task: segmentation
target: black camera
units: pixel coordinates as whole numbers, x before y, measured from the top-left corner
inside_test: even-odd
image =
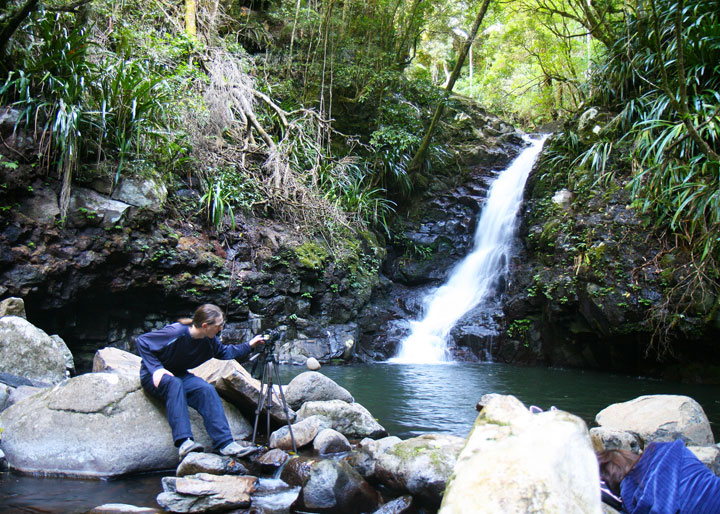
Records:
[[[280,331],[275,329],[270,329],[262,336],[265,340],[265,345],[273,345],[280,339],[281,335]]]

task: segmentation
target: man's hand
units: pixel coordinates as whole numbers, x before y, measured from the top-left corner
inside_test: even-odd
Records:
[[[152,377],[153,383],[156,388],[158,388],[163,375],[175,376],[172,373],[165,369],[164,368],[160,368],[153,373]]]
[[[265,337],[261,334],[256,336],[249,342],[250,347],[254,349],[258,344],[261,344],[265,342]]]

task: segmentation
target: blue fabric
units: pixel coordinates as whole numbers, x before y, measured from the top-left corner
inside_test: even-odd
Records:
[[[681,440],[665,443],[651,443],[620,485],[624,511],[631,514],[720,514],[720,477],[715,476],[691,451],[687,449]]]
[[[165,375],[161,379],[158,389],[153,385],[151,375],[146,375],[141,381],[144,389],[153,395],[165,400],[167,419],[172,431],[173,439],[177,447],[184,439],[193,438],[189,416],[188,405],[192,407],[200,413],[203,419],[206,430],[216,448],[221,448],[233,440],[232,434],[219,396],[214,387],[202,379],[190,373],[186,373],[180,377]]]
[[[190,335],[189,326],[178,323],[174,323],[159,330],[141,335],[136,340],[138,352],[142,358],[141,371],[141,378],[145,375],[150,375],[158,369],[165,368],[176,376],[184,374],[187,370],[198,366],[213,357],[225,360],[237,358],[242,359],[250,353],[251,349],[249,343],[243,343],[235,345],[223,344],[217,337],[194,339]]]

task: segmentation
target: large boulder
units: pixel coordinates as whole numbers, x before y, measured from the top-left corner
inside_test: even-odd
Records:
[[[69,374],[66,366],[66,358],[69,351],[61,340],[52,338],[42,330],[36,327],[23,318],[16,316],[5,316],[0,319],[0,372],[16,374],[31,379],[52,384],[56,384],[64,380]]]
[[[585,513],[600,514],[602,510],[600,498],[598,466],[586,425],[580,418],[559,410],[533,414],[514,396],[499,396],[490,400],[478,416],[465,446],[459,456],[438,514],[483,513],[523,514],[529,512],[581,514]]]
[[[177,467],[178,458],[162,403],[142,391],[139,378],[109,373],[91,373],[72,378],[62,384],[29,397],[0,413],[0,425],[4,430],[1,443],[11,467],[18,471],[29,473],[44,473],[74,476],[109,477],[138,472]],[[251,432],[250,424],[231,406],[224,404],[233,435],[237,439],[246,438]],[[196,440],[208,449],[213,445],[205,431],[201,416],[191,408],[191,421]]]
[[[444,490],[456,463],[456,459],[465,443],[465,439],[456,436],[437,434],[426,434],[421,436],[405,440],[388,447],[374,455],[375,464],[373,477],[383,484],[395,490],[409,493],[422,498],[434,505],[439,504]]]
[[[260,381],[256,380],[235,360],[223,360],[211,359],[200,366],[191,370],[196,375],[213,385],[222,397],[240,409],[245,415],[254,417],[260,393]],[[278,393],[275,389],[272,396],[273,400],[270,411],[270,418],[273,426],[280,426],[296,420],[296,414],[292,409],[284,410]]]
[[[291,408],[297,410],[307,401],[315,401],[340,400],[350,403],[354,402],[353,396],[345,389],[321,373],[314,371],[308,371],[298,375],[290,381],[285,389],[285,393],[286,399]]]
[[[380,498],[378,494],[361,475],[346,462],[327,459],[309,459],[296,457],[286,464],[281,474],[281,478],[290,485],[302,486],[301,492],[293,506],[296,510],[337,514],[356,514],[372,511],[378,506]]]
[[[630,451],[636,454],[641,454],[643,449],[643,442],[635,433],[620,430],[610,429],[602,427],[596,427],[589,430],[595,452],[599,453],[605,450],[616,449],[621,449]]]
[[[376,438],[387,436],[387,432],[363,406],[357,403],[348,403],[341,400],[331,400],[329,401],[314,401],[306,402],[297,413],[297,419],[301,420],[316,415],[327,418],[331,428],[350,438],[359,439],[367,437]]]
[[[649,395],[639,397],[630,401],[611,405],[598,413],[595,419],[599,426],[607,429],[620,430],[635,433],[643,441],[643,448],[651,442],[666,442],[680,439],[690,446],[705,446],[714,444],[714,440],[709,421],[701,406],[690,397],[675,395]]]

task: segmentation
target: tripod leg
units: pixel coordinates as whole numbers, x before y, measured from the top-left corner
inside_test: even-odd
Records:
[[[272,369],[274,369],[275,379],[278,386],[280,402],[278,402],[282,405],[284,412],[292,443],[293,451],[297,454],[297,449],[291,424],[289,418],[289,410],[282,387],[277,366]]]
[[[267,401],[266,408],[266,432],[269,442],[270,434],[271,434],[270,427],[270,422],[272,402],[273,388],[272,362],[268,361],[266,365],[266,369],[268,377],[267,383],[268,387],[268,393],[266,397]]]
[[[266,368],[267,367],[263,366],[263,373],[261,378],[260,389],[258,396],[258,400],[255,415],[252,443],[256,445],[256,439],[258,424],[259,416],[262,409],[263,405],[266,401],[266,397],[269,391],[267,387]]]

